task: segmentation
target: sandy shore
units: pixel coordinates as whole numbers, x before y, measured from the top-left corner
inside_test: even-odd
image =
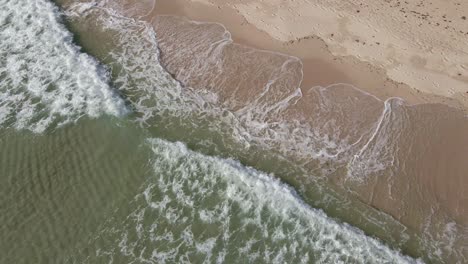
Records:
[[[157,15],[180,15],[196,21],[211,22],[218,22],[226,27],[235,43],[245,44],[250,47],[278,52],[298,57],[303,63],[303,79],[301,84],[305,99],[295,105],[298,110],[299,116],[306,117],[312,124],[314,120],[311,114],[320,110],[309,109],[310,105],[314,105],[313,100],[309,100],[306,95],[310,88],[318,85],[323,86],[339,83],[349,83],[382,99],[386,99],[390,97],[401,97],[411,104],[417,104],[427,102],[437,102],[444,103],[467,110],[463,102],[437,90],[435,86],[423,90],[407,84],[415,80],[410,79],[398,82],[388,76],[389,70],[382,65],[376,66],[369,62],[362,61],[355,56],[341,54],[337,56],[331,52],[331,48],[322,38],[312,35],[289,40],[273,33],[270,29],[295,20],[291,17],[300,7],[291,8],[287,5],[294,5],[296,1],[288,2],[283,9],[290,11],[289,18],[286,13],[276,20],[270,21],[269,26],[263,30],[259,21],[264,21],[264,10],[268,4],[263,4],[263,1],[252,1],[248,3],[266,6],[255,10],[258,19],[251,21],[247,18],[252,11],[245,11],[246,4],[236,4],[237,2],[218,1],[214,4],[205,0],[159,0],[152,12],[148,14],[147,19],[152,21],[156,28],[169,28],[174,27],[188,32],[177,34],[173,28],[167,32],[157,32],[165,40],[161,44],[162,60],[170,72],[175,74],[176,78],[191,87],[206,87],[219,86],[217,92],[222,101],[234,98],[243,98],[234,103],[233,109],[250,104],[250,99],[258,96],[258,91],[253,91],[251,87],[260,86],[252,83],[268,83],[263,78],[267,73],[258,73],[252,76],[244,73],[239,69],[223,64],[224,75],[231,72],[234,76],[219,80],[215,72],[220,65],[193,71],[201,61],[206,60],[203,56],[194,55],[201,54],[210,47],[200,47],[202,40],[208,36],[190,39],[186,44],[181,38],[198,31],[203,32],[196,24],[191,26],[184,22],[163,19],[165,26],[154,20]],[[403,170],[398,173],[401,182],[397,184],[402,189],[400,194],[404,197],[404,186],[408,186],[408,181],[420,177],[419,182],[410,184],[416,186],[424,186],[424,190],[432,188],[434,179],[440,180],[442,174],[449,182],[459,182],[458,188],[449,188],[452,184],[436,184],[437,188],[433,193],[452,198],[444,200],[444,208],[450,208],[452,217],[456,215],[462,223],[466,221],[466,213],[459,203],[466,185],[462,172],[450,172],[449,167],[445,170],[449,175],[439,173],[437,164],[442,160],[448,164],[453,163],[452,167],[457,169],[463,167],[463,162],[456,158],[450,158],[448,154],[460,144],[465,147],[467,138],[462,135],[466,129],[465,122],[458,122],[459,130],[451,126],[458,123],[453,120],[444,125],[440,124],[435,126],[440,131],[441,139],[448,147],[449,141],[453,143],[452,147],[438,149],[437,153],[443,156],[435,158],[430,156],[431,151],[424,149],[425,143],[421,142],[414,149],[421,147],[421,151],[415,151],[414,156],[419,156],[420,160],[414,164],[412,173]],[[438,123],[436,115],[448,115],[448,119],[460,119],[460,114],[451,114],[441,108],[432,114],[417,116],[425,112],[429,113],[434,110],[418,110],[408,110],[419,112],[412,118],[414,128],[408,130],[408,145],[417,138],[423,138],[427,135],[422,130],[419,135],[412,134],[420,125],[418,120],[433,116],[434,120],[423,126],[433,123]],[[395,211],[391,214],[401,220],[400,210],[402,210],[404,199],[397,199],[397,204],[388,201],[387,197],[379,202],[372,194],[368,202],[387,211]],[[375,114],[380,114],[381,110],[374,112],[365,110],[363,105],[360,111],[363,116],[359,119],[376,120]],[[415,201],[415,205],[422,206],[427,195],[419,195],[416,197],[406,199]],[[270,65],[282,65],[277,60],[283,60],[272,55]],[[350,118],[346,118],[341,125],[342,129],[348,124],[355,126]],[[429,132],[426,141],[431,142],[439,139]],[[179,53],[188,46],[191,51],[182,57]],[[164,43],[177,43],[177,38],[181,47],[175,48]],[[242,53],[226,60],[234,63]],[[282,91],[278,89],[279,93],[286,93],[275,97],[280,98],[293,91]],[[291,26],[292,36],[296,30],[300,30],[299,26]],[[276,9],[268,12],[272,14],[284,12]],[[411,155],[401,160],[407,162],[412,159]],[[249,62],[237,62],[249,68]],[[465,84],[461,78],[453,77],[456,81]],[[421,158],[423,153],[429,153],[427,159]],[[192,76],[188,78],[184,77],[186,72],[190,72]],[[381,193],[387,193],[392,191],[381,189]],[[410,173],[409,178],[401,176],[406,173]],[[242,81],[235,77],[237,75],[243,76]],[[427,168],[433,168],[426,173],[422,173]],[[443,137],[450,134],[450,140]],[[182,23],[179,27],[173,23]],[[260,57],[257,62],[262,65]],[[428,210],[432,205],[427,203]],[[307,22],[313,24],[313,19]],[[202,79],[193,76],[203,76]],[[436,143],[430,145],[435,148]],[[254,51],[248,51],[250,55]],[[461,148],[462,152],[467,149]],[[258,55],[264,57],[269,55]]]
[[[299,57],[304,62],[304,76],[303,87],[322,86],[340,82],[351,84],[384,99],[391,97],[402,97],[410,103],[439,102],[464,110],[468,109],[468,46],[463,43],[468,37],[468,20],[463,19],[463,10],[468,10],[468,3],[446,3],[442,1],[428,5],[398,4],[388,1],[364,4],[364,1],[352,1],[355,3],[329,1],[326,5],[310,1],[236,1],[214,0],[159,0],[151,15],[158,14],[182,15],[194,20],[221,23],[231,32],[234,41],[258,48],[276,51]]]
[[[323,127],[326,123],[316,122],[323,117],[336,118],[333,111],[338,108],[347,113],[359,113],[358,117],[346,114],[340,118],[340,130],[352,133],[359,131],[354,137],[365,134],[379,117],[383,104],[370,98],[363,99],[361,104],[347,108],[348,99],[359,95],[352,92],[348,96],[344,90],[330,90],[331,100],[338,104],[327,111],[313,106],[321,105],[313,95],[315,90],[309,88],[340,83],[349,83],[383,100],[392,97],[401,97],[411,104],[431,102],[443,103],[466,111],[468,107],[466,93],[468,85],[463,72],[465,65],[460,62],[460,76],[451,74],[449,66],[436,74],[428,68],[433,57],[431,51],[423,55],[415,47],[413,56],[407,63],[403,54],[409,52],[411,44],[399,53],[393,48],[385,47],[383,39],[371,45],[370,40],[352,35],[360,41],[348,42],[344,40],[339,44],[350,49],[348,54],[336,48],[324,37],[318,36],[322,27],[315,28],[316,32],[303,36],[298,25],[290,25],[291,35],[275,34],[277,26],[294,22],[293,13],[307,6],[290,8],[296,1],[289,2],[281,10],[275,9],[267,12],[269,6],[261,1],[253,1],[242,4],[236,2],[218,1],[214,4],[205,0],[160,0],[146,19],[152,23],[161,40],[162,62],[176,78],[192,88],[215,90],[221,102],[228,102],[235,98],[231,108],[235,110],[252,105],[252,98],[259,98],[260,91],[251,87],[263,87],[268,81],[268,67],[281,64],[285,58],[265,54],[261,55],[247,47],[295,56],[302,61],[303,79],[300,85],[304,97],[277,119],[303,119],[314,127]],[[468,124],[462,114],[439,105],[421,105],[413,108],[395,108],[393,113],[403,119],[392,120],[388,127],[384,125],[379,139],[372,148],[364,147],[356,169],[370,160],[377,159],[384,153],[398,153],[398,156],[382,156],[383,161],[390,157],[388,174],[376,173],[367,180],[366,184],[347,185],[357,191],[364,202],[382,210],[406,225],[422,233],[436,233],[454,223],[460,224],[457,228],[463,229],[467,222],[468,213],[463,205],[466,201],[465,191],[467,187],[465,161],[468,143],[466,135]],[[223,46],[224,53],[215,60],[205,51],[211,49],[210,44],[203,44],[208,36],[214,44],[222,39],[223,27],[169,18],[158,19],[158,15],[179,15],[197,21],[222,23],[230,33],[234,43]],[[385,57],[392,65],[379,61],[379,56],[371,57],[373,49],[352,49],[357,44],[364,46],[382,46],[382,50],[393,49],[393,54]],[[460,48],[453,51],[438,42],[433,49],[446,49],[443,54],[448,54],[455,59],[457,50],[463,58],[462,45],[455,41],[451,45],[460,44]],[[278,92],[266,101],[277,101],[293,91],[280,90],[282,80],[274,91]],[[251,65],[252,59],[242,57],[242,53],[257,54],[257,67]],[[275,20],[267,21],[268,12],[283,14]],[[315,21],[306,17],[302,25],[302,30]],[[292,72],[284,81],[295,80],[297,76]],[[464,243],[463,233],[454,244]],[[374,34],[372,30],[363,28],[363,34]],[[264,5],[251,11],[249,5]],[[216,72],[219,68],[223,68],[221,78]],[[448,84],[452,88],[442,87],[441,83]],[[244,72],[245,67],[256,73]],[[288,89],[298,87],[293,83]],[[418,79],[418,73],[425,77]]]
[[[468,119],[464,113],[440,104],[421,104],[427,102],[439,102],[467,111],[465,66],[460,60],[455,77],[450,65],[436,73],[429,69],[435,60],[434,50],[456,62],[465,55],[459,39],[444,45],[434,40],[431,52],[409,46],[384,45],[384,35],[389,43],[396,34],[378,23],[369,22],[377,13],[369,16],[368,24],[379,29],[360,28],[362,34],[376,39],[374,43],[356,33],[349,33],[351,20],[362,21],[358,17],[368,5],[353,10],[348,4],[332,10],[333,2],[327,2],[328,12],[317,14],[312,3],[292,0],[275,9],[259,0],[242,3],[235,1],[180,0],[138,1],[130,0],[104,2],[135,18],[142,18],[152,25],[158,39],[159,61],[169,73],[185,87],[196,90],[203,101],[219,105],[235,114],[242,126],[248,130],[249,141],[263,143],[307,169],[328,177],[333,184],[354,194],[363,202],[388,214],[413,230],[445,245],[445,255],[454,256],[450,251],[457,251],[456,255],[467,255],[466,246],[468,218],[466,189],[468,189],[466,157],[468,153]],[[342,33],[329,33],[329,38],[319,35],[333,28],[334,23],[341,23]],[[417,45],[429,45],[427,36],[422,36]],[[387,49],[394,50],[384,58],[394,66],[387,64],[381,56]],[[420,80],[411,69],[428,75]],[[348,29],[351,42],[344,38],[344,29]],[[378,45],[382,50],[380,55],[372,55]],[[396,98],[382,102],[389,97],[402,97],[409,105]],[[290,34],[280,34],[288,24]],[[439,83],[450,84],[451,93]],[[415,29],[415,35],[424,34],[423,29]],[[369,49],[357,49],[354,45],[369,46]],[[339,83],[351,84],[367,93]],[[386,9],[389,14],[397,7],[393,6]],[[339,15],[345,12],[355,12],[349,16]],[[408,63],[403,53],[411,57]],[[306,29],[314,32],[303,35]],[[406,36],[407,43],[414,36]],[[342,38],[334,44],[329,41]],[[314,21],[322,17],[324,21]],[[416,52],[410,56],[409,50]]]

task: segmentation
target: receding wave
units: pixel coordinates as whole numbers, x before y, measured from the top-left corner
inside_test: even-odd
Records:
[[[422,235],[422,254],[433,260],[449,259],[461,261],[467,254],[464,244],[467,238],[466,219],[467,213],[463,203],[463,192],[466,188],[465,172],[468,166],[463,160],[468,154],[468,121],[464,115],[446,106],[433,104],[409,105],[399,98],[390,98],[384,101],[347,84],[337,84],[326,87],[302,87],[302,62],[297,58],[277,53],[250,48],[233,42],[228,31],[221,24],[197,22],[174,16],[158,16],[139,19],[138,6],[132,12],[123,14],[118,4],[105,2],[73,3],[66,13],[74,19],[88,18],[97,21],[115,42],[117,47],[110,52],[116,71],[116,86],[132,103],[141,124],[149,128],[174,126],[160,116],[165,114],[191,122],[186,132],[191,136],[200,136],[190,130],[204,128],[222,135],[221,143],[226,149],[231,145],[242,158],[245,153],[259,148],[291,161],[305,172],[309,179],[300,178],[305,183],[311,178],[325,178],[335,186],[362,201],[383,211],[412,230]],[[446,171],[439,171],[440,164],[449,164]],[[213,144],[214,138],[202,143]],[[451,155],[454,150],[458,155]]]
[[[468,253],[463,245],[468,237],[466,230],[468,212],[464,205],[464,191],[467,185],[466,173],[468,166],[464,160],[468,153],[468,121],[463,113],[449,107],[437,104],[408,105],[401,98],[390,98],[384,101],[346,84],[337,84],[326,87],[301,87],[302,65],[298,59],[281,54],[249,48],[232,42],[229,34],[223,26],[215,23],[202,23],[172,16],[157,16],[150,21],[156,31],[161,51],[161,61],[173,75],[185,85],[201,91],[208,90],[216,94],[220,105],[232,111],[245,131],[246,142],[260,144],[271,150],[278,150],[289,159],[295,160],[303,167],[317,175],[333,179],[337,185],[355,194],[367,203],[384,211],[424,236],[436,247],[435,258],[448,254],[459,261]],[[448,235],[447,230],[458,230]],[[459,155],[451,155],[455,150]]]
[[[69,1],[64,13],[84,42],[99,47],[94,55],[107,65],[106,69],[72,43],[74,38],[61,23],[57,8],[46,0],[0,1],[0,127],[31,130],[39,133],[77,120],[84,116],[95,117],[105,114],[119,116],[132,110],[131,123],[140,125],[151,138],[161,137],[176,141],[184,141],[199,152],[189,150],[185,145],[152,138],[148,142],[153,151],[151,175],[135,199],[112,214],[85,248],[79,247],[70,260],[122,262],[221,262],[228,261],[259,262],[415,262],[355,228],[339,222],[304,203],[294,189],[275,180],[275,176],[242,166],[240,162],[257,165],[291,183],[305,200],[349,221],[393,246],[429,261],[462,263],[467,260],[468,214],[463,192],[467,189],[468,118],[445,105],[409,105],[399,98],[379,99],[348,84],[335,84],[328,87],[304,87],[301,59],[283,54],[251,48],[233,42],[229,33],[222,24],[197,22],[174,16],[149,16],[148,9],[154,7],[155,1]],[[216,156],[228,156],[234,159],[211,158],[201,152]]]

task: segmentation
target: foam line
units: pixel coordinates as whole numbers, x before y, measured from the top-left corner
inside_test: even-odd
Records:
[[[107,71],[93,58],[81,52],[79,48],[72,42],[73,37],[61,23],[58,8],[48,1],[42,0],[0,0],[0,57],[5,59],[0,60],[0,107],[2,114],[0,118],[0,126],[7,126],[41,132],[53,125],[61,125],[75,121],[84,115],[95,117],[105,114],[119,116],[125,114],[127,110],[122,99],[108,86],[109,78]]]

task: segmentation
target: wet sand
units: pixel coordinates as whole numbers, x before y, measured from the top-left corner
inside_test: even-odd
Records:
[[[426,102],[442,102],[463,109],[468,106],[468,77],[467,52],[464,43],[468,33],[463,31],[468,25],[468,21],[463,19],[463,10],[467,9],[466,4],[435,2],[427,5],[407,2],[408,7],[400,7],[398,3],[360,3],[355,2],[343,4],[328,1],[326,6],[309,1],[282,2],[277,4],[261,1],[207,1],[176,0],[174,1],[158,1],[157,13],[182,15],[194,20],[210,22],[219,22],[226,26],[233,35],[233,39],[255,47],[283,52],[301,58],[305,63],[304,72],[312,72],[317,64],[307,65],[308,60],[324,62],[338,73],[345,74],[347,78],[343,80],[383,98],[390,96],[399,96],[413,103]],[[426,18],[426,13],[433,16]],[[428,21],[420,23],[420,19]]]
[[[336,83],[349,83],[384,100],[390,97],[400,97],[412,104],[431,102],[443,103],[466,111],[468,104],[464,94],[459,92],[454,98],[440,95],[441,93],[426,92],[422,89],[416,89],[401,81],[395,81],[388,76],[385,69],[359,59],[353,56],[334,56],[330,51],[330,46],[321,38],[313,34],[301,37],[297,37],[287,41],[276,39],[247,20],[240,11],[221,1],[209,5],[202,1],[181,0],[169,1],[157,1],[157,8],[150,13],[150,17],[156,14],[167,14],[184,16],[197,21],[222,23],[230,32],[235,42],[262,49],[279,52],[300,58],[304,65],[304,79],[301,87],[309,88],[316,85],[325,86]],[[445,89],[443,86],[438,89]]]
[[[410,167],[394,164],[392,176],[402,180],[399,185],[403,186],[409,183],[405,180],[421,177],[419,182],[410,185],[426,190],[433,189],[435,193],[444,197],[441,202],[464,222],[468,213],[463,206],[463,190],[468,189],[465,172],[468,168],[463,161],[468,153],[468,123],[462,113],[443,105],[431,104],[410,105],[398,99],[392,99],[386,102],[346,85],[334,85],[327,88],[299,88],[301,83],[301,60],[278,53],[259,50],[231,42],[226,36],[227,32],[221,25],[209,23],[196,23],[182,18],[171,16],[158,16],[152,22],[158,35],[162,62],[173,75],[186,86],[203,91],[212,92],[217,95],[217,102],[234,111],[244,111],[253,110],[259,120],[264,118],[270,122],[280,122],[291,118],[309,123],[310,127],[322,129],[321,133],[356,142],[356,149],[361,149],[356,155],[368,155],[367,159],[376,159],[387,154],[388,158],[401,160],[401,163],[408,164],[414,157],[417,161]],[[368,202],[379,204],[382,199],[372,194]],[[333,120],[335,128],[325,129],[329,120]],[[396,206],[394,215],[400,219],[400,206]],[[425,203],[421,197],[412,199],[417,203]],[[440,177],[444,177],[444,182],[434,184]],[[387,176],[374,176],[380,180]],[[393,207],[381,203],[381,207]],[[460,184],[452,186],[452,181]],[[397,199],[401,204],[403,199]],[[457,155],[450,154],[457,151]]]
[[[228,7],[214,7],[183,0],[159,1],[155,9],[148,13],[153,5],[130,6],[125,7],[132,16],[141,17],[152,24],[157,34],[162,63],[171,74],[185,86],[205,95],[212,102],[231,110],[250,131],[252,141],[265,143],[314,172],[320,171],[320,176],[327,176],[344,189],[368,204],[389,214],[407,226],[436,240],[453,246],[441,249],[449,255],[453,249],[467,256],[465,245],[468,238],[468,198],[465,193],[468,188],[468,162],[468,121],[464,113],[446,105],[464,108],[456,99],[421,92],[386,77],[385,71],[351,57],[334,57],[323,40],[314,36],[285,43],[276,40],[247,22],[244,18]],[[195,22],[179,16],[184,16],[197,21],[218,22],[223,24]],[[445,104],[423,104],[441,102]],[[393,97],[402,97],[404,101]]]
[[[181,15],[198,21],[211,22],[221,22],[228,30],[233,41],[240,44],[259,49],[279,52],[299,58],[302,63],[303,79],[299,86],[304,94],[313,86],[327,86],[339,83],[347,83],[372,94],[383,100],[393,97],[401,97],[406,101],[404,106],[414,112],[428,112],[422,115],[426,118],[435,118],[427,121],[428,125],[433,122],[438,129],[444,129],[443,133],[435,133],[440,139],[432,138],[429,134],[427,141],[435,149],[431,155],[438,157],[425,160],[419,166],[431,167],[431,160],[446,160],[446,165],[439,161],[433,170],[441,170],[440,166],[444,167],[441,173],[449,175],[444,178],[454,177],[453,182],[460,188],[445,188],[441,186],[450,186],[454,184],[440,183],[436,184],[438,175],[432,177],[428,175],[420,177],[433,178],[426,183],[437,193],[441,190],[443,200],[448,201],[446,206],[456,208],[452,211],[458,215],[459,219],[468,219],[468,213],[461,207],[461,201],[465,201],[462,191],[468,187],[468,180],[466,176],[463,159],[468,153],[468,128],[466,119],[462,114],[443,106],[431,105],[409,106],[426,102],[442,102],[453,106],[457,105],[461,107],[456,100],[418,92],[404,84],[390,80],[382,70],[351,57],[335,57],[328,51],[327,46],[320,38],[311,36],[286,43],[279,42],[253,26],[240,16],[233,14],[234,10],[229,7],[222,5],[215,7],[184,0],[158,1],[156,7],[146,19],[162,14]],[[163,61],[170,62],[169,70],[176,74],[181,64],[192,67],[191,58],[184,57],[185,62],[174,62],[175,54],[170,55],[165,59],[164,47],[162,47]],[[258,74],[255,78],[258,84],[246,82],[243,87],[237,89],[241,91],[250,91],[250,94],[242,95],[236,94],[244,104],[249,104],[248,98],[254,97],[251,88],[267,82],[258,79]],[[378,108],[368,107],[371,111],[366,109],[371,103],[362,103],[361,109],[353,109],[368,114],[370,120],[376,120],[381,113]],[[295,108],[301,108],[301,115],[312,112],[311,105],[307,100],[302,100]],[[460,121],[449,124],[437,124],[437,117],[448,115],[440,120],[447,118]],[[185,83],[192,87],[202,86],[206,87],[215,84],[199,83],[194,83],[191,78]],[[156,31],[162,36],[162,28],[167,28],[167,25],[155,25]],[[283,98],[297,87],[294,83],[290,83],[289,91],[284,93]],[[291,75],[298,75],[300,65],[291,65],[295,72]],[[212,76],[206,76],[200,71],[198,76],[206,77],[205,81],[211,80]],[[414,118],[417,123],[411,125],[416,127],[425,121]],[[178,30],[186,28],[190,22],[177,26]],[[453,156],[447,153],[457,151],[457,148],[461,155]],[[177,33],[173,33],[170,43],[178,38]],[[439,140],[445,141],[445,146],[437,147]],[[224,69],[229,72],[236,76],[235,69]],[[413,137],[424,137],[409,130]],[[226,93],[232,85],[223,85]],[[268,57],[268,51],[258,57]],[[282,57],[279,53],[271,57]],[[431,116],[427,114],[431,112],[438,113]],[[235,56],[227,60],[235,61]],[[243,65],[248,68],[253,65]],[[461,189],[458,195],[456,189]],[[265,72],[270,71],[264,67]],[[238,80],[233,78],[233,83]]]

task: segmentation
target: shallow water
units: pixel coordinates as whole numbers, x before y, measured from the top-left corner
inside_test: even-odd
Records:
[[[397,187],[409,183],[392,175],[412,177],[411,185],[418,184],[419,158],[411,159],[412,152],[402,151],[407,144],[420,153],[432,153],[424,149],[435,137],[423,133],[428,129],[440,131],[438,138],[445,138],[443,127],[457,126],[462,132],[450,134],[453,141],[444,141],[438,159],[443,158],[446,144],[463,156],[465,149],[456,146],[464,136],[465,118],[443,106],[407,106],[399,98],[383,102],[348,85],[337,85],[328,88],[316,87],[306,91],[298,90],[302,75],[300,59],[232,44],[222,25],[190,22],[180,18],[164,17],[149,22],[129,17],[142,14],[138,7],[124,14],[120,2],[62,2],[66,21],[60,18],[57,8],[45,0],[12,1],[2,0],[0,10],[1,63],[0,72],[0,173],[2,204],[0,240],[1,262],[10,263],[110,263],[237,262],[398,263],[422,261],[433,262],[456,260],[462,263],[466,254],[462,207],[456,207],[461,216],[421,206],[421,217],[426,217],[426,210],[435,210],[421,231],[420,219],[411,215],[412,225],[404,226],[391,210],[384,214],[371,206],[402,210],[406,205],[388,198],[389,189],[374,187],[370,198],[364,195],[369,193],[369,186],[391,186],[391,193],[400,194]],[[252,59],[242,63],[235,61],[239,54]],[[234,82],[232,75],[242,76],[242,83]],[[379,185],[379,180],[393,184]]]

